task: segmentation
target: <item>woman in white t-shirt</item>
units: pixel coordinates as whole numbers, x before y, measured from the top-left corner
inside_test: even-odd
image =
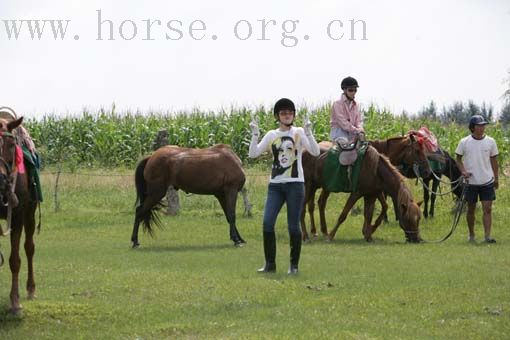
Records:
[[[498,178],[498,165],[497,161],[498,149],[495,140],[485,134],[485,127],[488,123],[481,115],[475,115],[470,118],[469,128],[472,134],[462,139],[459,143],[456,150],[458,166],[462,174],[468,183],[465,194],[465,198],[468,203],[468,210],[466,215],[469,232],[469,241],[474,243],[475,239],[474,227],[476,202],[480,199],[483,211],[483,223],[486,243],[494,243],[497,241],[491,236],[492,218],[492,201],[496,200],[495,190],[499,187]]]
[[[296,113],[295,105],[290,99],[282,98],[276,102],[273,111],[274,116],[278,123],[279,128],[268,131],[258,144],[260,134],[258,126],[254,120],[249,124],[252,132],[252,137],[249,149],[249,158],[256,158],[266,152],[271,152],[273,156],[273,161],[263,219],[263,240],[265,260],[265,265],[257,271],[264,273],[276,271],[276,242],[274,226],[278,215],[284,203],[287,205],[287,218],[290,243],[290,265],[288,274],[297,274],[301,248],[301,232],[299,224],[299,220],[304,200],[304,177],[302,163],[302,153],[305,149],[313,155],[318,156],[320,152],[319,146],[313,136],[311,128],[311,123],[307,118],[303,128],[293,126]]]

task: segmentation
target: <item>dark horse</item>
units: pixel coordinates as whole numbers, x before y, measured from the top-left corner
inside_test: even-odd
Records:
[[[204,149],[183,148],[176,146],[166,146],[159,149],[151,156],[145,158],[138,164],[135,174],[135,180],[137,195],[137,203],[133,231],[131,239],[133,247],[139,247],[138,236],[139,225],[143,221],[144,229],[153,235],[152,223],[161,224],[155,213],[169,186],[194,194],[213,195],[218,199],[230,226],[230,238],[237,247],[245,242],[241,237],[236,226],[236,206],[238,192],[243,188],[245,181],[245,175],[240,160],[228,145],[220,144]]]
[[[369,142],[378,152],[388,157],[391,163],[396,166],[404,165],[407,167],[412,168],[414,164],[418,165],[421,176],[429,176],[431,170],[429,166],[423,146],[419,142],[417,138],[412,134],[408,134],[407,136],[395,137],[385,140],[374,140]],[[319,208],[321,232],[324,236],[328,235],[325,213],[325,209],[330,192],[322,187],[322,183],[311,180],[310,177],[316,167],[318,158],[311,156],[308,152],[303,152],[303,165],[305,180],[305,200],[301,218],[301,223],[303,240],[309,240],[305,220],[307,205],[310,218],[312,235],[317,236],[314,215],[314,204],[315,194],[318,188],[322,188],[322,191],[318,200]],[[330,142],[321,142],[321,155],[334,145]],[[386,217],[386,208],[387,206],[384,194],[380,194],[379,199],[385,212],[383,216]],[[394,200],[394,207],[398,203]],[[399,212],[395,209],[397,214]]]
[[[451,157],[449,153],[441,148],[439,148],[438,152],[434,153],[428,155],[429,160],[438,162],[441,165],[439,169],[434,171],[427,177],[423,177],[424,197],[424,206],[423,213],[425,218],[434,217],[436,194],[443,174],[451,181],[451,190],[459,200],[462,194],[462,187],[460,181],[462,175],[455,160]],[[430,190],[430,181],[432,181],[432,187]],[[429,200],[430,196],[430,209],[428,204]]]
[[[393,165],[389,161],[386,157],[378,153],[375,148],[369,146],[366,152],[365,157],[361,166],[360,175],[363,180],[359,182],[357,191],[351,193],[335,226],[328,236],[329,241],[333,239],[340,225],[346,218],[353,205],[362,197],[364,198],[364,222],[362,232],[366,241],[371,242],[373,234],[382,221],[387,205],[383,202],[383,208],[381,213],[376,220],[375,224],[371,225],[376,199],[381,197],[383,192],[388,194],[397,202],[400,226],[404,231],[406,239],[411,242],[420,242],[419,229],[419,223],[421,216],[421,212],[419,207],[413,200],[410,190],[406,185],[403,177]],[[316,186],[322,186],[322,172],[326,157],[326,153],[322,153],[317,159],[313,173],[308,179]]]
[[[22,308],[19,295],[19,273],[21,264],[20,253],[20,244],[22,231],[25,230],[25,238],[24,247],[27,258],[28,270],[28,276],[26,286],[28,299],[35,298],[35,285],[33,265],[33,258],[35,250],[34,240],[35,224],[35,214],[37,202],[33,197],[30,192],[28,172],[20,173],[15,162],[16,146],[16,134],[15,129],[22,123],[23,117],[9,122],[9,121],[0,118],[0,217],[7,220],[7,224],[11,228],[6,232],[2,232],[2,234],[10,234],[11,248],[9,262],[12,278],[10,296],[10,312],[16,314],[20,312]]]

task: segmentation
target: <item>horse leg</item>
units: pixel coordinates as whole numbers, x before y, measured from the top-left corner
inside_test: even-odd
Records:
[[[376,196],[364,196],[364,222],[362,232],[367,242],[373,242],[372,235],[375,230],[371,224],[372,221],[375,204]]]
[[[328,239],[329,241],[333,240],[340,225],[344,222],[347,217],[349,212],[361,196],[360,194],[356,193],[351,193],[347,200],[341,213],[339,216],[336,224],[330,233],[329,232]]]
[[[432,185],[432,191],[433,191],[431,195],[430,213],[430,217],[434,217],[435,204],[436,198],[436,194],[435,194],[437,191],[440,183],[438,180],[434,179]]]
[[[383,191],[380,195],[381,198],[379,200],[381,204],[381,206],[385,206],[388,207],[387,201],[387,197],[385,193]],[[389,222],[388,218],[387,207],[382,216],[384,223],[388,223]]]
[[[381,212],[377,218],[372,228],[373,229],[372,234],[379,227],[383,220],[386,215],[387,218],[388,203],[387,205],[386,198],[383,192],[382,192],[378,194],[377,198],[381,204]]]
[[[221,205],[228,223],[230,227],[230,239],[234,242],[235,246],[240,246],[246,242],[241,237],[236,226],[236,212],[237,194],[237,190],[233,189],[227,189],[224,193],[215,195]]]
[[[10,236],[11,246],[11,252],[9,260],[10,269],[12,274],[12,279],[10,297],[10,312],[13,314],[17,314],[21,312],[22,306],[19,300],[19,273],[21,264],[20,253],[20,242],[22,230],[22,225],[19,217],[12,215],[12,228]]]
[[[306,241],[310,241],[309,237],[307,232],[305,218],[306,220],[306,209],[307,205],[310,212],[310,215],[313,219],[313,207],[311,211],[311,213],[310,210],[310,204],[314,205],[313,204],[313,200],[311,201],[310,202],[311,189],[307,182],[305,182],[305,196],[301,213],[300,217],[300,221],[302,234],[302,240],[306,242]]]
[[[429,198],[430,196],[429,191],[430,185],[429,187],[430,179],[431,178],[426,178],[428,179],[424,179],[423,183],[424,195],[424,207],[423,214],[425,218],[428,218],[429,214],[428,208]]]
[[[316,188],[310,192],[310,196],[308,199],[308,210],[310,217],[310,232],[314,238],[317,238],[317,231],[314,216],[315,204],[315,200]]]
[[[148,232],[152,235],[152,229],[150,223],[153,217],[152,214],[153,214],[152,210],[161,200],[166,194],[166,190],[167,186],[161,186],[157,189],[154,185],[155,190],[148,190],[147,194],[143,199],[143,203],[136,207],[134,224],[131,239],[133,249],[139,247],[138,234],[140,223],[145,220],[145,226]]]
[[[25,220],[24,224],[25,234],[25,240],[24,247],[27,259],[28,270],[27,285],[26,283],[27,295],[28,299],[32,299],[35,298],[35,292],[36,288],[35,283],[33,265],[33,259],[35,251],[34,235],[35,229],[35,207],[27,214],[25,214]]]
[[[399,221],[400,217],[399,218],[398,203],[395,198],[392,197],[392,201],[395,215],[396,219],[396,221]]]
[[[325,212],[326,207],[328,198],[330,194],[330,192],[324,189],[322,189],[321,193],[318,200],[319,209],[321,230],[322,234],[329,237],[327,229],[327,223],[326,219]]]

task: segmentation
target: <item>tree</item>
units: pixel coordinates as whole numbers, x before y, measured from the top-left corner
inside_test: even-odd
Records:
[[[503,107],[499,116],[499,121],[503,124],[507,125],[510,124],[510,100],[507,100]]]
[[[424,106],[420,112],[419,110],[418,117],[419,118],[429,120],[429,119],[434,120],[438,119],[437,118],[437,107],[434,101],[432,100],[429,104],[428,106]]]
[[[508,88],[503,94],[503,98],[507,103],[510,102],[510,70],[508,70],[508,77],[505,81],[505,83],[507,83]]]
[[[480,113],[487,121],[492,122],[494,117],[493,118],[493,113],[494,109],[492,105],[488,105],[484,102],[483,102],[481,107],[480,108]]]
[[[510,70],[508,70],[508,77],[505,81],[507,84],[508,88],[503,94],[502,98],[503,98],[505,102],[503,106],[499,117],[499,121],[505,125],[510,123]]]

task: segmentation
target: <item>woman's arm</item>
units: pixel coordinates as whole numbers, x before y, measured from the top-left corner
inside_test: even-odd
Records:
[[[262,154],[267,151],[270,143],[272,133],[270,130],[262,139],[260,143],[258,143],[258,135],[252,135],[252,136],[249,148],[249,152],[248,156],[251,158],[256,158],[260,156]]]

